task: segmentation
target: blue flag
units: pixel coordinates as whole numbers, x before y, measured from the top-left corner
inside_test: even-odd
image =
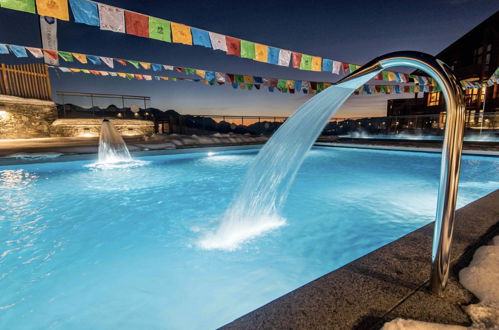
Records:
[[[208,32],[203,30],[201,30],[191,27],[192,40],[194,45],[203,46],[208,48],[212,48],[210,37]]]
[[[81,23],[93,26],[100,26],[100,22],[99,17],[98,8],[96,3],[84,0],[70,0],[70,4],[71,8],[76,23]]]
[[[232,83],[232,87],[235,89],[239,88],[238,87],[238,83]]]
[[[87,58],[92,64],[97,65],[101,65],[102,63],[99,57],[98,56],[88,55],[87,54]]]
[[[272,47],[268,47],[268,60],[267,62],[271,64],[278,64],[280,50],[276,48]]]
[[[215,72],[210,71],[206,71],[206,73],[205,80],[209,82],[214,82],[216,78],[216,76]]]
[[[268,91],[270,92],[274,92],[274,87],[268,87]]]
[[[12,52],[15,56],[19,58],[22,57],[28,57],[25,47],[21,46],[13,45],[9,45],[9,47]]]
[[[300,91],[302,87],[302,81],[300,80],[295,80],[294,83],[294,89],[297,89],[295,90]]]
[[[365,92],[365,93],[370,94],[372,94],[371,90],[369,85],[364,85],[363,88]]]
[[[257,84],[262,84],[263,82],[263,81],[262,77],[254,76],[253,79],[254,79],[254,83]]]
[[[9,51],[6,45],[4,44],[0,44],[0,54],[9,54]]]
[[[333,66],[333,60],[329,59],[327,59],[323,58],[322,63],[322,71],[325,72],[332,72]]]
[[[395,91],[396,94],[400,94],[401,93],[400,88],[400,86],[399,85],[395,85],[394,87]]]
[[[161,71],[162,69],[162,65],[160,64],[152,64],[152,67],[153,71]]]

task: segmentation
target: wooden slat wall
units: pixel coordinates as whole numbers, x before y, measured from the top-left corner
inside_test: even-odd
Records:
[[[29,64],[11,65],[1,64],[0,71],[0,93],[3,94],[28,98],[32,98],[46,100],[50,100],[52,99],[50,82],[48,68],[46,64]]]

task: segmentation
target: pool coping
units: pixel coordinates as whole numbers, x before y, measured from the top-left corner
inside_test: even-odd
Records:
[[[416,152],[439,153],[443,152],[441,148],[423,147],[413,147],[403,146],[387,145],[361,144],[356,144],[336,142],[317,142],[313,145],[317,146],[330,147],[350,148],[359,149],[374,149],[396,151],[411,151]],[[463,149],[462,154],[465,155],[490,156],[499,156],[499,151],[488,150]]]
[[[147,150],[135,151],[131,152],[132,156],[139,157],[165,155],[172,155],[194,153],[218,152],[229,151],[259,149],[265,144],[243,144],[241,145],[221,145],[199,146],[182,148],[168,149]],[[76,153],[74,154],[63,154],[60,156],[52,158],[30,158],[0,157],[0,166],[19,165],[38,163],[81,161],[96,159],[97,153]],[[441,153],[441,149],[437,148],[397,146],[387,146],[376,145],[320,142],[316,142],[313,146],[320,147],[335,147],[342,148],[365,149],[396,151],[420,152],[427,153]],[[488,156],[499,157],[499,151],[481,150],[469,150],[463,150],[463,155]]]
[[[428,285],[431,263],[430,257],[433,232],[433,222],[354,261],[280,297],[273,301],[225,325],[223,329],[379,329],[386,322],[399,317],[416,319],[422,321],[469,326],[471,322],[462,307],[471,303],[476,303],[476,298],[459,284],[458,272],[468,264],[476,248],[489,240],[499,232],[499,189],[457,210],[451,254],[451,269],[449,283],[443,297],[437,297],[429,292]]]

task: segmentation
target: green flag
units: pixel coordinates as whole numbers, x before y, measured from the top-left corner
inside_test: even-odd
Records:
[[[254,86],[254,84],[247,84],[247,86],[248,90],[252,90]]]
[[[389,81],[389,75],[387,71],[382,71],[382,76],[384,81]]]
[[[352,73],[357,70],[357,66],[354,64],[348,64],[350,73]]]
[[[165,20],[153,17],[149,17],[149,36],[150,38],[159,40],[167,42],[171,42],[171,27],[170,22]]]
[[[317,90],[318,92],[324,90],[324,83],[322,82],[318,82],[317,85]]]
[[[311,68],[312,60],[312,56],[310,55],[302,54],[300,65],[300,69],[303,70],[311,70],[312,66]]]
[[[196,72],[196,70],[191,68],[185,68],[185,73],[188,74],[195,74]]]
[[[136,69],[139,69],[139,61],[129,60],[126,61],[133,65]]]
[[[280,89],[286,89],[286,85],[287,81],[286,79],[279,79],[278,82],[277,87]]]
[[[409,87],[409,91],[412,93],[414,93],[414,85],[410,85]]]
[[[130,80],[134,78],[134,75],[132,74],[126,73],[126,78]]]
[[[241,52],[240,54],[241,58],[255,59],[255,44],[252,42],[244,40],[241,40],[240,46],[241,48]]]
[[[244,77],[245,76],[241,75],[236,74],[234,77],[236,83],[244,83]]]
[[[67,62],[73,62],[73,57],[72,53],[68,52],[60,51],[58,51],[58,55]]]
[[[5,8],[36,14],[35,5],[35,0],[0,0],[0,7]]]

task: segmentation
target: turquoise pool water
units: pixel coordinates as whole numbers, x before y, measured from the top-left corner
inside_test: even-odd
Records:
[[[252,151],[143,157],[149,163],[141,167],[106,170],[86,167],[90,162],[51,163],[0,167],[0,329],[208,329],[220,326],[433,220],[438,184],[440,156],[432,154],[351,149],[314,148],[309,154],[298,174],[284,209],[286,225],[246,243],[237,251],[203,250],[197,244],[205,233],[216,228],[256,152]],[[499,188],[499,158],[466,156],[463,160],[458,205],[462,206]]]

